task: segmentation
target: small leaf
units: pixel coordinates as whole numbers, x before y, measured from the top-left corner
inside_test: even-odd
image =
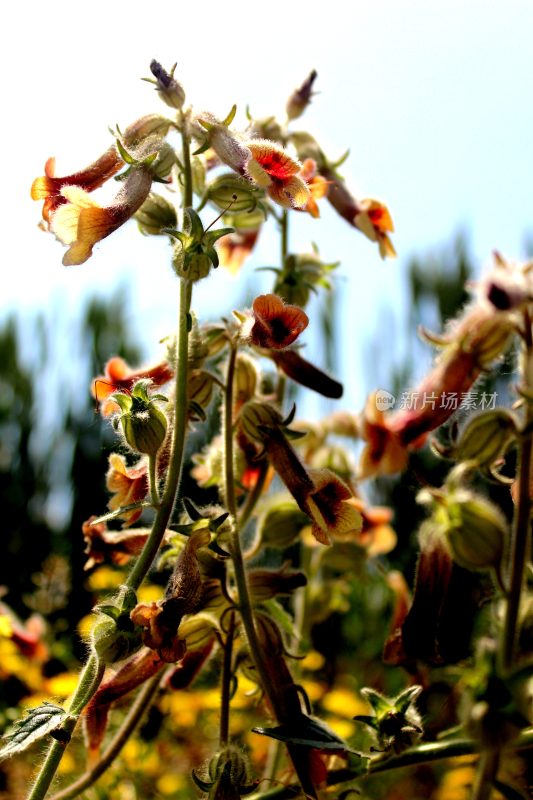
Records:
[[[51,703],[45,702],[40,706],[30,709],[26,717],[15,723],[15,730],[3,737],[7,743],[0,751],[0,761],[26,749],[34,742],[50,733],[59,727],[66,713],[64,709]]]

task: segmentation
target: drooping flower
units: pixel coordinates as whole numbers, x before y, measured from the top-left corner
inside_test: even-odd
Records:
[[[106,477],[106,487],[113,495],[108,504],[108,508],[112,511],[131,505],[143,500],[148,492],[148,466],[145,459],[140,459],[133,467],[128,467],[124,456],[114,453],[109,456],[109,467]],[[123,512],[120,517],[125,520],[123,527],[131,526],[141,515],[143,509],[137,507]]]
[[[299,174],[302,168],[302,164],[278,144],[266,139],[254,139],[245,143],[252,155],[246,165],[246,174],[259,186],[265,190],[272,200],[286,208],[304,208],[312,195],[305,181]]]
[[[321,167],[321,173],[330,185],[328,196],[328,200],[340,216],[344,218],[349,224],[359,229],[370,240],[378,243],[381,258],[392,257],[396,255],[394,248],[388,234],[393,232],[394,228],[391,215],[385,204],[373,199],[367,199],[357,200],[350,192],[344,182],[330,166],[325,165]]]
[[[269,355],[283,373],[296,382],[328,398],[339,399],[343,393],[343,386],[336,380],[302,357],[298,351],[294,349],[272,350]]]
[[[306,183],[310,192],[309,200],[302,210],[308,213],[314,218],[320,218],[320,213],[319,208],[316,201],[328,195],[329,187],[329,183],[323,175],[318,174],[316,161],[309,158],[304,161],[299,175]]]
[[[113,401],[108,399],[111,394],[121,390],[130,391],[138,380],[149,379],[154,386],[162,386],[172,379],[173,371],[168,362],[164,361],[152,367],[142,370],[132,370],[124,359],[114,356],[105,365],[104,374],[94,379],[91,386],[91,391],[94,397],[101,403],[100,409],[102,416],[108,416],[119,411],[118,405]]]
[[[307,314],[300,308],[293,305],[285,304],[281,298],[273,294],[256,296],[252,307],[253,311],[254,323],[250,333],[250,343],[259,347],[278,350],[284,349],[294,342],[306,328],[309,322]]]
[[[62,189],[62,194],[68,202],[57,209],[51,218],[50,227],[52,231],[62,243],[70,245],[62,261],[65,266],[82,264],[91,256],[94,245],[111,234],[129,220],[141,206],[149,194],[153,177],[151,171],[146,167],[141,165],[131,169],[112,203],[106,207],[99,206],[86,191],[77,186],[67,186]]]
[[[85,551],[88,557],[83,569],[88,570],[96,565],[109,561],[119,566],[126,564],[132,556],[138,555],[142,550],[148,538],[150,531],[146,528],[137,528],[131,531],[121,531],[109,530],[105,523],[93,524],[94,516],[82,524],[82,532],[86,544]]]
[[[42,216],[48,223],[56,209],[67,202],[67,198],[61,191],[68,186],[78,186],[87,192],[91,192],[100,186],[119,171],[123,167],[124,163],[114,144],[93,163],[83,170],[64,177],[55,177],[55,158],[49,158],[45,165],[45,175],[34,180],[31,189],[31,197],[35,200],[44,200]]]
[[[217,244],[217,248],[220,260],[220,264],[227,269],[234,275],[238,273],[255,246],[260,232],[260,228],[248,230],[236,230],[232,233],[220,238]]]
[[[77,186],[87,192],[91,192],[100,187],[126,165],[114,143],[95,161],[85,168],[63,177],[55,176],[55,158],[49,158],[45,165],[45,175],[34,180],[31,189],[31,197],[35,200],[44,200],[42,216],[48,223],[56,209],[67,202],[67,198],[62,193],[62,189],[69,186]],[[122,139],[127,148],[138,144],[148,137],[163,136],[169,131],[170,121],[156,114],[151,114],[139,119],[125,129]]]

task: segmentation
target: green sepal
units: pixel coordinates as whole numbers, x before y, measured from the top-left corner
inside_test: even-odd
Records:
[[[168,228],[161,229],[161,233],[166,234],[180,241],[180,242],[184,248],[188,244],[188,236],[183,232]]]
[[[350,154],[350,149],[349,147],[341,157],[336,161],[331,163],[330,165],[333,170],[335,170],[339,168],[343,163],[345,163],[348,158]]]
[[[191,773],[193,781],[198,788],[203,792],[208,793],[214,785],[214,781],[205,781],[199,777],[196,773],[194,768]]]
[[[296,632],[293,618],[281,605],[276,599],[272,598],[261,603],[261,605],[267,609],[270,616],[288,636],[292,638],[296,636]]]
[[[106,522],[116,518],[127,512],[140,508],[150,508],[152,507],[151,503],[144,501],[138,501],[134,503],[126,505],[98,517],[91,522],[91,526]]]
[[[235,104],[234,103],[228,114],[222,121],[222,124],[227,127],[230,125],[235,117],[237,110],[237,105]]]
[[[204,240],[208,245],[212,245],[220,238],[224,236],[235,232],[235,228],[231,227],[225,227],[223,228],[208,232],[207,231],[205,235]]]
[[[135,165],[139,163],[138,160],[133,157],[125,148],[118,137],[116,140],[116,146],[119,153],[124,162],[130,165]]]
[[[200,155],[205,152],[210,148],[210,144],[208,139],[206,137],[206,139],[202,145],[196,150],[191,154],[194,156]]]
[[[190,228],[190,232],[189,236],[192,241],[191,243],[198,244],[201,242],[204,235],[204,228],[200,217],[192,207],[187,207],[184,212],[187,221]]]
[[[401,713],[405,713],[409,707],[420,694],[422,691],[422,686],[416,685],[403,690],[394,700],[394,706],[395,710]]]
[[[378,730],[377,718],[372,716],[362,715],[357,715],[352,718],[356,721],[366,725],[370,727],[375,730]]]
[[[132,399],[130,395],[123,392],[114,392],[110,397],[110,399],[118,404],[120,408],[123,413],[127,413],[131,410],[132,404]]]
[[[323,751],[348,752],[360,755],[352,749],[343,740],[321,722],[306,715],[302,714],[292,722],[271,728],[253,727],[252,731],[286,743],[303,746]]]

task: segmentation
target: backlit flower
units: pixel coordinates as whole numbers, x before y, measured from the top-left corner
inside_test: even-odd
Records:
[[[259,347],[279,350],[289,347],[305,329],[309,322],[307,315],[301,308],[293,305],[285,304],[281,298],[273,294],[257,296],[252,305],[254,321],[250,334],[250,343]]]
[[[44,200],[42,215],[45,220],[49,222],[52,214],[60,206],[67,202],[67,197],[61,193],[66,186],[78,186],[87,192],[91,192],[100,186],[119,171],[125,165],[114,144],[103,155],[85,169],[67,176],[61,177],[55,177],[55,158],[49,158],[45,165],[45,175],[34,180],[31,189],[31,197],[35,200]]]
[[[96,565],[109,561],[119,566],[126,564],[132,557],[140,554],[149,536],[149,529],[135,529],[131,531],[110,531],[104,523],[91,524],[96,517],[92,517],[82,524],[82,532],[86,544],[85,551],[87,558],[84,569],[88,570]]]
[[[390,213],[385,205],[377,200],[369,199],[357,200],[349,191],[344,182],[331,167],[326,165],[321,168],[321,173],[330,185],[328,196],[328,200],[340,216],[344,218],[349,224],[357,228],[372,241],[378,242],[381,258],[394,257],[396,253],[388,235],[394,230],[392,219]]]
[[[135,466],[128,467],[124,456],[114,453],[109,456],[109,467],[106,477],[106,487],[113,495],[108,504],[109,509],[113,511],[133,504],[143,500],[148,492],[148,468],[147,463],[144,459],[140,459]],[[143,508],[135,508],[125,511],[118,516],[125,520],[123,527],[128,527],[138,520],[142,513]]]
[[[220,238],[217,244],[217,249],[219,256],[221,265],[227,269],[233,274],[237,274],[252,251],[256,243],[260,232],[260,228],[248,230],[236,230],[232,233]]]
[[[254,139],[246,143],[252,157],[246,165],[246,173],[256,184],[265,190],[272,200],[287,208],[304,208],[310,199],[311,193],[305,181],[299,174],[302,168],[301,163],[292,157],[279,145],[269,140],[263,139]]]
[[[316,162],[309,158],[304,161],[299,175],[306,183],[310,192],[310,196],[308,202],[301,210],[308,213],[314,218],[320,218],[320,213],[317,200],[327,196],[329,189],[329,182],[322,175],[318,174]]]
[[[51,218],[50,228],[60,241],[70,246],[62,261],[65,266],[82,264],[91,256],[94,245],[115,231],[134,215],[148,196],[152,183],[152,175],[149,169],[142,165],[131,169],[112,203],[106,207],[99,206],[85,190],[78,186],[66,186],[62,188],[62,195],[68,202],[57,209]]]
[[[103,416],[108,416],[119,411],[118,404],[107,398],[116,391],[130,391],[138,380],[149,379],[154,386],[162,386],[172,379],[173,371],[166,360],[150,368],[143,370],[132,370],[124,359],[116,356],[109,360],[105,366],[104,374],[94,379],[91,386],[91,391],[93,395],[101,405],[100,410]]]

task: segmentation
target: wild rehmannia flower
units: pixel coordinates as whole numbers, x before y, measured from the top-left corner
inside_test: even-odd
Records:
[[[133,216],[147,198],[151,188],[153,176],[149,168],[141,164],[130,169],[112,203],[106,207],[99,206],[86,191],[77,186],[68,186],[61,188],[62,195],[68,202],[57,209],[51,218],[50,229],[63,244],[70,245],[63,259],[64,266],[83,264],[91,255],[94,245],[114,232]]]
[[[62,193],[62,189],[69,186],[77,186],[87,192],[91,192],[100,187],[124,167],[125,163],[114,143],[94,162],[87,167],[69,175],[61,177],[55,175],[55,158],[48,159],[45,165],[45,175],[34,180],[31,189],[31,197],[35,200],[44,200],[42,216],[49,223],[52,215],[58,207],[66,203],[67,199]],[[134,146],[145,139],[154,135],[163,136],[167,133],[171,123],[160,115],[152,114],[141,118],[126,128],[122,137],[126,147]]]
[[[311,196],[311,192],[305,181],[300,175],[302,168],[301,163],[290,155],[281,145],[266,139],[253,139],[245,142],[251,154],[251,158],[246,164],[245,171],[249,178],[266,191],[269,197],[277,203],[287,208],[305,208]]]
[[[254,323],[250,333],[250,343],[258,347],[279,350],[284,349],[293,343],[308,325],[309,319],[306,313],[300,308],[293,305],[285,304],[282,299],[273,294],[259,295],[254,299],[252,307]]]
[[[430,432],[439,427],[454,414],[462,397],[469,391],[482,372],[507,350],[514,334],[516,322],[512,313],[498,311],[483,298],[479,302],[469,307],[463,315],[453,323],[448,334],[438,341],[443,349],[434,367],[413,393],[413,405],[391,413],[378,410],[375,395],[370,396],[360,422],[361,435],[367,444],[361,456],[360,467],[361,477],[398,472],[405,467],[409,451],[423,446]],[[459,398],[457,403],[446,401],[451,397]]]
[[[91,385],[91,392],[97,401],[101,403],[100,410],[102,416],[108,416],[119,411],[118,405],[112,400],[107,399],[116,391],[122,391],[130,392],[135,384],[140,380],[150,379],[152,386],[162,386],[171,380],[174,374],[172,369],[167,361],[163,361],[152,367],[142,370],[132,370],[124,359],[116,356],[108,360],[104,369],[104,374],[95,378]]]
[[[122,531],[109,530],[104,522],[92,524],[98,518],[94,515],[82,524],[82,532],[86,545],[84,553],[88,556],[84,566],[84,570],[90,570],[96,565],[107,561],[120,566],[126,564],[132,557],[140,554],[150,534],[148,529],[136,529],[129,531]]]
[[[301,210],[307,212],[314,218],[320,218],[320,212],[318,207],[317,200],[327,196],[329,191],[329,182],[323,176],[318,173],[316,161],[309,158],[304,161],[299,175],[306,183],[310,192],[310,197],[306,204]]]
[[[108,504],[108,508],[113,512],[123,507],[131,505],[143,500],[147,495],[149,486],[148,477],[148,465],[146,459],[142,458],[133,466],[127,467],[125,457],[113,452],[109,457],[109,467],[106,477],[106,487],[113,495]],[[118,516],[125,520],[122,527],[128,527],[138,520],[142,513],[143,508],[134,508],[125,511]]]
[[[323,166],[320,173],[330,184],[328,195],[328,200],[337,212],[351,225],[357,228],[372,241],[378,243],[381,258],[395,257],[396,253],[388,234],[394,232],[394,227],[391,215],[386,205],[378,200],[365,198],[361,200],[356,200],[349,191],[344,182],[330,166]]]

